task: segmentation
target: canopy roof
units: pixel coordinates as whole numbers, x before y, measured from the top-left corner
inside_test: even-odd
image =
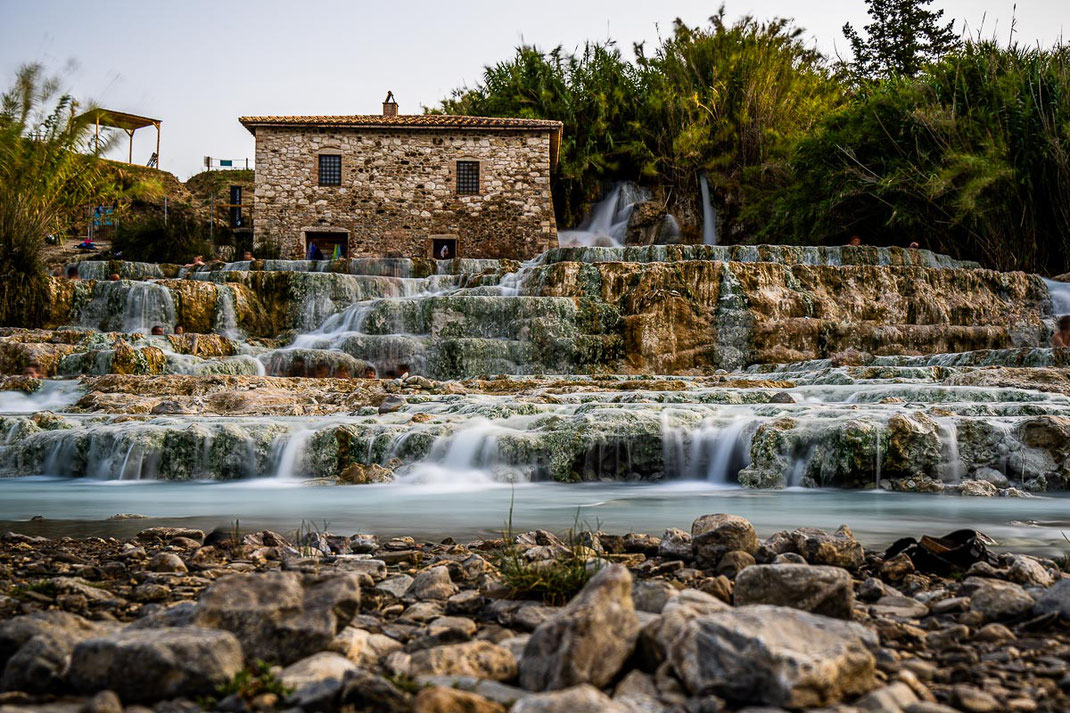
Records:
[[[118,128],[128,131],[132,131],[149,126],[159,127],[161,120],[128,113],[104,109],[94,109],[85,114],[97,124],[103,126]]]

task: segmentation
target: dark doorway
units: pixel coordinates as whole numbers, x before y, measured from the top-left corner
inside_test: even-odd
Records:
[[[457,240],[449,238],[433,238],[432,252],[434,258],[442,260],[457,258]]]
[[[311,260],[328,260],[343,259],[348,257],[348,233],[342,232],[305,232],[306,250],[305,258]]]

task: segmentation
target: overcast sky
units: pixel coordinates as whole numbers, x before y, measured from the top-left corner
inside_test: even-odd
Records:
[[[477,82],[483,66],[507,58],[520,43],[575,48],[585,40],[615,39],[629,54],[633,41],[655,42],[677,16],[691,24],[704,23],[720,3],[694,0],[656,3],[645,0],[547,0],[520,3],[508,0],[347,0],[185,0],[167,3],[151,0],[0,0],[0,80],[6,89],[16,68],[22,63],[39,60],[57,72],[71,59],[79,66],[67,75],[72,93],[108,108],[162,119],[161,167],[184,179],[201,170],[204,155],[242,160],[253,155],[253,139],[236,120],[242,114],[376,114],[388,89],[394,91],[402,113],[419,113],[422,106],[433,106],[454,87]],[[1070,28],[1070,3],[1066,0],[1018,0],[1016,12],[1013,0],[934,0],[933,7],[943,7],[948,17],[1006,39],[1014,16],[1018,42],[1052,45]],[[749,13],[761,18],[792,16],[815,45],[827,53],[845,52],[843,23],[866,24],[864,0],[730,0],[726,5],[730,18]],[[155,147],[155,131],[149,127],[136,133],[134,161],[144,164]],[[125,139],[111,154],[125,160]]]

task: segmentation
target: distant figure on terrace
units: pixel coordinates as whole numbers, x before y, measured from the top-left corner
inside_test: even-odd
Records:
[[[376,379],[376,372],[374,368],[370,366],[364,368],[364,379]]]
[[[181,325],[176,325],[174,329],[174,334],[176,335],[180,335],[184,334],[184,327]]]
[[[198,267],[206,265],[202,255],[196,255],[191,263],[186,264],[185,267],[190,268]]]
[[[110,281],[119,281],[120,279],[120,275],[116,273],[112,273],[109,278]]]
[[[861,246],[862,242],[860,236],[856,234],[851,237],[848,243],[849,246]]]
[[[84,251],[95,251],[96,247],[92,237],[87,237],[86,239],[77,245],[77,249]]]
[[[909,249],[920,249],[920,246],[918,242],[912,242],[908,245]]]
[[[1060,317],[1057,323],[1057,330],[1052,339],[1052,346],[1058,348],[1065,348],[1070,347],[1070,315],[1065,315]]]
[[[160,336],[164,334],[163,327],[158,325],[151,328],[151,335]]]
[[[66,273],[67,279],[72,280],[79,280],[78,268],[77,265],[72,265],[66,269]]]
[[[253,253],[250,251],[245,251],[243,256],[243,260],[246,261],[252,261],[255,259]]]

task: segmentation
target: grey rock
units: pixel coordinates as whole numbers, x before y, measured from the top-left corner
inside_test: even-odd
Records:
[[[188,571],[186,565],[178,555],[168,552],[159,552],[149,561],[148,570],[156,572],[179,573],[184,573]]]
[[[88,639],[78,644],[72,652],[69,679],[72,686],[87,693],[107,689],[115,691],[126,702],[136,702],[207,694],[236,675],[243,667],[242,650],[237,638],[229,632],[193,627],[182,628],[126,630],[103,637]]]
[[[276,660],[285,665],[324,650],[352,619],[358,610],[360,601],[358,574],[333,574],[320,577],[292,572],[272,572],[261,574],[241,574],[222,577],[206,590],[199,601],[194,622],[200,626],[223,629],[234,633],[241,643],[245,654],[249,659]]]
[[[388,395],[380,404],[378,408],[378,413],[381,415],[398,411],[405,405],[406,401],[398,396]]]
[[[849,570],[855,570],[864,563],[864,554],[862,546],[857,541],[848,527],[844,524],[833,534],[814,528],[800,528],[791,533],[791,539],[795,552],[804,557],[809,564],[843,567]]]
[[[347,674],[357,668],[347,657],[335,652],[325,651],[300,660],[284,668],[279,676],[283,684],[297,691],[308,686],[322,683],[327,680],[335,680],[340,684]]]
[[[408,672],[410,676],[449,675],[473,676],[502,681],[513,679],[517,673],[517,663],[515,657],[505,648],[484,640],[477,640],[464,643],[439,646],[415,652],[409,657]]]
[[[929,606],[908,597],[892,595],[885,595],[870,607],[870,613],[875,616],[890,616],[908,619],[915,619],[923,617],[929,614]]]
[[[633,651],[639,631],[639,623],[631,597],[632,579],[627,569],[619,565],[612,565],[595,574],[580,592],[557,615],[540,625],[533,633],[525,649],[520,668],[520,683],[522,687],[537,691],[561,689],[583,683],[601,686],[610,682]]]
[[[822,615],[843,619],[851,619],[854,601],[853,582],[847,571],[837,567],[788,564],[753,565],[740,572],[735,581],[734,601],[737,606],[751,604],[770,604],[790,607]]]
[[[402,644],[396,640],[385,635],[373,633],[349,625],[328,645],[328,650],[340,654],[358,666],[366,668],[372,668],[377,665],[382,658],[389,654],[402,648]]]
[[[1057,613],[1063,620],[1070,620],[1070,579],[1062,579],[1038,597],[1035,604],[1035,613],[1040,614]]]
[[[729,699],[794,708],[812,707],[834,704],[847,697],[866,693],[876,686],[874,651],[878,644],[876,635],[861,625],[821,616],[786,607],[755,604],[692,619],[670,649],[669,660],[686,689],[694,696],[719,695]]]
[[[72,614],[60,611],[48,611],[14,618],[0,623],[0,689],[30,692],[45,692],[59,687],[67,671],[71,652],[76,644],[88,638],[106,632],[105,627]]]
[[[692,619],[708,614],[729,610],[730,606],[712,595],[693,589],[684,589],[666,604],[659,617],[642,627],[637,644],[638,656],[648,670],[654,670],[665,661],[674,642]]]
[[[635,609],[639,611],[660,614],[669,600],[679,594],[679,590],[664,580],[637,580],[633,586],[632,596]]]
[[[674,528],[665,530],[658,548],[658,555],[663,558],[668,559],[690,560],[692,556],[692,539],[690,533]]]
[[[583,684],[571,688],[528,696],[517,702],[509,713],[628,713],[628,710],[591,685]]]
[[[1007,577],[1012,581],[1027,586],[1051,587],[1056,580],[1049,571],[1035,558],[1025,555],[1012,555],[1011,562]]]
[[[737,550],[753,555],[757,551],[758,541],[753,527],[750,522],[738,516],[720,513],[701,516],[693,522],[691,531],[692,539],[692,552],[699,566],[706,568],[715,566],[725,553]]]
[[[469,589],[463,590],[452,596],[446,602],[446,610],[447,614],[455,615],[459,614],[466,615],[477,614],[484,608],[485,600],[479,591],[480,590]]]
[[[448,568],[441,566],[437,566],[419,573],[403,595],[403,599],[418,600],[439,600],[444,601],[456,594],[458,590],[451,580]]]
[[[398,599],[402,597],[414,581],[414,578],[405,574],[399,574],[394,576],[388,577],[376,585],[375,590],[381,593],[385,593]]]
[[[964,584],[976,586],[971,595],[971,610],[980,612],[988,621],[999,621],[1024,615],[1033,610],[1034,598],[1019,585],[1001,580],[968,578]]]

